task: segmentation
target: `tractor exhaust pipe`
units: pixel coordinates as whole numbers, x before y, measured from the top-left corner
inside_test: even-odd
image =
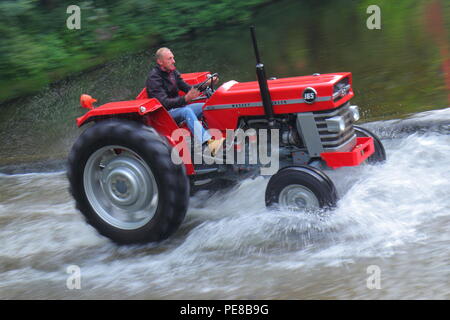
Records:
[[[268,87],[267,78],[265,72],[264,66],[260,59],[259,51],[257,45],[254,26],[251,26],[250,28],[253,45],[255,53],[256,61],[256,72],[259,85],[260,89],[260,92],[266,116],[269,122],[269,126],[273,126],[274,122],[274,117],[273,106],[270,94]]]

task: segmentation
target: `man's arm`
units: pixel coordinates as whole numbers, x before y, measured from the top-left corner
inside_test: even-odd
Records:
[[[175,74],[178,88],[182,91],[186,93],[193,87],[186,83],[182,78],[179,72],[177,71],[175,71]]]
[[[167,110],[174,108],[184,106],[186,102],[183,96],[173,98],[169,98],[163,86],[163,79],[156,74],[151,74],[146,82],[146,86],[149,97],[153,97],[158,99],[163,105]]]

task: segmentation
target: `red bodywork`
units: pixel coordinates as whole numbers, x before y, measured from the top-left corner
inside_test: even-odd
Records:
[[[354,95],[352,87],[347,94],[336,102],[332,99],[333,93],[333,85],[348,76],[350,86],[352,82],[351,73],[334,73],[328,74],[296,77],[268,80],[268,85],[273,105],[274,114],[289,114],[334,109],[349,101]],[[219,129],[225,135],[227,129],[236,129],[240,117],[247,116],[264,116],[265,112],[261,99],[259,86],[257,81],[240,83],[235,81],[229,81],[220,86],[209,99],[205,100],[204,111],[204,116],[209,128]],[[156,129],[161,135],[165,136],[171,145],[179,147],[181,137],[175,142],[172,138],[172,131],[180,128],[162,105],[154,98],[148,98],[145,87],[134,100],[107,103],[91,110],[81,117],[77,118],[77,125],[81,126],[88,121],[119,114],[138,114],[143,117],[146,124]],[[357,145],[350,152],[336,152],[322,153],[321,156],[328,166],[334,169],[344,166],[353,166],[358,165],[368,158],[374,151],[373,138],[357,138]],[[209,72],[182,74],[182,78],[191,85],[197,84],[205,80]],[[309,105],[301,100],[303,90],[308,87],[314,87],[317,93],[317,101]],[[195,173],[193,165],[185,162],[188,175]],[[188,130],[185,135],[190,135]],[[180,155],[183,157],[191,155]]]
[[[373,138],[369,137],[358,137],[356,145],[351,152],[337,152],[321,153],[322,159],[326,162],[328,166],[334,169],[345,166],[355,166],[361,163],[366,160],[366,159],[375,152]]]
[[[333,93],[333,85],[348,75],[351,85],[351,73],[336,73],[317,76],[306,76],[269,80],[268,85],[272,101],[275,114],[284,114],[324,110],[336,108],[351,99],[354,95],[352,89],[337,105],[332,101],[318,101],[313,104],[307,104],[303,102],[295,103],[295,101],[301,99],[303,90],[307,87],[314,86],[317,92],[317,97],[331,97]],[[205,107],[204,116],[209,126],[217,129],[224,130],[237,127],[238,119],[243,116],[262,116],[265,114],[261,99],[258,81],[241,83],[233,81],[229,81],[218,88],[210,99],[206,102]],[[228,103],[236,107],[212,110],[208,110],[208,107],[227,105]],[[245,107],[246,103],[253,104],[259,104],[259,107]]]

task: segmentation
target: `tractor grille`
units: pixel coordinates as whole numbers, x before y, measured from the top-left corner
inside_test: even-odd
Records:
[[[343,152],[350,151],[356,144],[356,136],[353,128],[351,115],[349,109],[350,103],[348,102],[342,106],[332,110],[320,111],[313,112],[322,145],[325,152],[337,152],[335,151]],[[329,132],[327,128],[326,119],[341,115],[345,122],[345,129],[342,133]]]

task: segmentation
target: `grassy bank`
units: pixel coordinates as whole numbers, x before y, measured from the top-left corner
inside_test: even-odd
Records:
[[[213,1],[203,0],[178,1],[174,0],[112,0],[84,1],[28,0],[0,1],[0,36],[2,40],[0,47],[0,102],[39,91],[50,83],[64,78],[69,75],[104,63],[124,54],[137,52],[162,42],[179,40],[199,36],[202,31],[230,24],[242,23],[249,20],[253,9],[272,0],[250,0],[246,1],[220,0]],[[66,12],[68,6],[74,4],[80,6],[81,28],[72,30],[67,29],[66,21],[71,15]]]

